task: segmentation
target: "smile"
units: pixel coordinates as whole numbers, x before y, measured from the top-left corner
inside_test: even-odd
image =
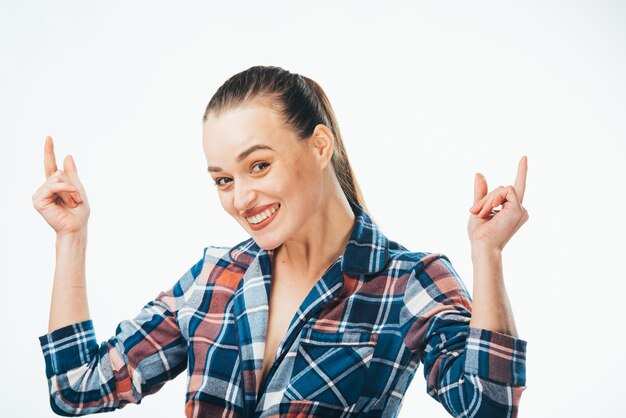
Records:
[[[256,215],[246,218],[250,225],[253,230],[257,230],[262,228],[271,222],[275,217],[277,212],[281,205],[277,203],[273,206]]]

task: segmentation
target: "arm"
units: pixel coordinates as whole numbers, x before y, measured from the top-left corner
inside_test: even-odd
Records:
[[[90,214],[90,207],[85,189],[79,179],[75,163],[72,157],[68,155],[63,162],[63,171],[57,168],[52,138],[47,136],[44,145],[44,168],[46,180],[31,198],[34,206],[56,233],[56,260],[48,328],[49,332],[70,324],[87,320],[89,316],[85,278],[85,257],[87,242],[88,219]]]
[[[404,298],[405,305],[402,316],[406,322],[402,324],[405,344],[424,366],[428,394],[441,403],[452,416],[481,418],[516,417],[519,402],[525,383],[525,362],[526,342],[509,335],[471,326],[470,322],[473,318],[471,299],[460,278],[444,254],[427,254],[409,279]]]
[[[476,173],[474,185],[474,203],[470,210],[471,214],[468,223],[468,234],[472,249],[474,310],[470,324],[473,327],[494,331],[517,337],[517,332],[511,307],[505,287],[502,270],[502,250],[510,239],[529,218],[528,213],[522,205],[525,190],[527,171],[527,157],[522,157],[518,165],[518,171],[514,185],[496,187],[489,195],[486,180],[481,174]],[[502,210],[494,209],[502,204]]]
[[[85,279],[85,257],[87,241],[87,224],[90,208],[85,189],[79,179],[74,159],[68,155],[64,160],[64,170],[57,169],[52,139],[47,137],[44,146],[44,164],[46,181],[32,197],[34,207],[56,232],[56,263],[48,329],[48,334],[41,336],[40,341],[45,360],[52,409],[59,415],[80,415],[119,408],[130,402],[139,403],[143,396],[156,392],[166,381],[175,377],[186,367],[187,341],[180,329],[177,316],[204,264],[204,257],[183,275],[169,291],[160,293],[156,299],[146,304],[135,318],[120,323],[113,338],[98,344],[89,315]]]
[[[161,293],[143,307],[139,314],[132,319],[120,322],[113,337],[100,343],[96,339],[92,320],[86,320],[61,327],[39,338],[45,361],[50,394],[50,403],[54,413],[67,416],[109,411],[122,407],[129,403],[140,403],[143,397],[157,391],[169,380],[173,379],[186,368],[187,352],[187,342],[178,324],[177,313],[193,291],[195,279],[200,275],[204,262],[204,256],[182,276],[170,290]]]
[[[518,337],[512,310],[505,287],[503,276],[502,255],[500,249],[478,247],[472,249],[473,279],[473,310],[470,323],[471,327],[495,331],[515,337]]]
[[[502,251],[507,242],[528,219],[528,213],[521,203],[524,195],[528,160],[523,156],[518,165],[518,171],[514,186],[498,187],[487,195],[487,182],[481,174],[475,175],[474,200],[468,225],[468,235],[471,243],[474,280],[474,301],[472,309],[469,295],[446,256],[428,255],[422,260],[423,268],[409,284],[405,300],[407,309],[414,318],[405,338],[407,345],[423,362],[428,383],[428,393],[443,404],[452,415],[467,417],[516,417],[520,398],[525,386],[525,364],[526,342],[517,338],[517,332],[502,273]],[[494,210],[501,205],[502,210]]]
[[[48,333],[67,325],[88,320],[90,316],[89,314],[85,278],[85,259],[87,240],[87,232],[86,228],[80,232],[73,234],[57,235],[56,242],[56,261],[50,310]]]

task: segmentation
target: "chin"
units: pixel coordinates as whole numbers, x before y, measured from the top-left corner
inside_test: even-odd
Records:
[[[265,250],[271,250],[276,248],[281,245],[285,241],[276,232],[268,233],[262,230],[258,231],[254,231],[250,229],[248,225],[245,225],[240,222],[240,224],[245,231],[255,242],[259,247]]]
[[[285,241],[276,236],[268,236],[258,237],[258,238],[253,235],[251,235],[257,245],[261,248],[265,250],[272,250],[278,247]]]

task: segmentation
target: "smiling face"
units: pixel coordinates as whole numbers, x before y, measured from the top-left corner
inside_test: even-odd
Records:
[[[222,207],[244,228],[261,248],[274,249],[303,228],[319,207],[323,194],[323,172],[329,163],[328,149],[322,152],[312,139],[300,140],[295,133],[285,126],[276,111],[259,100],[253,100],[233,109],[229,109],[218,116],[210,112],[203,128],[203,146],[210,174],[216,186]]]

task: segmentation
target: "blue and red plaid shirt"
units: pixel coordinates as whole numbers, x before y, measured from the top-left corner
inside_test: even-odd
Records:
[[[146,304],[136,317],[120,322],[113,337],[98,344],[91,320],[69,325],[40,337],[46,368],[52,410],[61,415],[78,415],[108,411],[141,401],[143,397],[159,390],[162,385],[187,369],[186,417],[397,417],[405,393],[421,362],[429,395],[441,403],[455,417],[515,417],[525,382],[525,341],[504,334],[470,327],[471,297],[447,257],[440,253],[412,252],[386,237],[361,206],[354,206],[355,224],[344,253],[331,265],[302,302],[275,354],[274,362],[264,382],[260,384],[268,316],[273,250],[262,250],[251,238],[231,248],[212,246],[204,248],[202,258],[171,287]]]

